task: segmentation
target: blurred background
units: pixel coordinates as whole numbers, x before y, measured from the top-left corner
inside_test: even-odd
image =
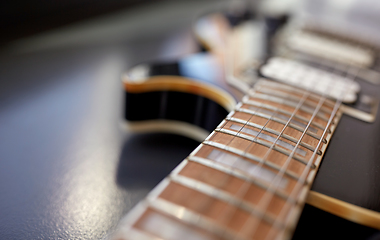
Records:
[[[135,134],[127,132],[119,126],[122,118],[123,96],[120,79],[122,73],[137,63],[161,59],[176,58],[201,50],[190,29],[196,18],[206,13],[223,9],[233,1],[213,0],[110,0],[31,1],[15,0],[0,2],[0,208],[0,239],[106,239],[114,230],[119,220],[185,157],[199,144],[194,141],[183,137],[167,134]],[[317,16],[341,19],[347,18],[355,20],[352,25],[376,35],[379,22],[379,4],[375,1],[316,1],[295,1],[267,1],[263,7],[264,13],[280,14],[301,9]]]

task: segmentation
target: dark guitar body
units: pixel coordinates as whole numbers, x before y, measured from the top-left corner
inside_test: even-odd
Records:
[[[354,205],[380,213],[380,113],[378,110],[375,122],[368,123],[343,114],[329,145],[311,190],[318,192]],[[134,93],[125,91],[125,120],[132,122],[163,119],[181,121],[196,125],[210,132],[222,121],[229,111],[217,102],[202,96],[191,93],[172,91],[150,91],[142,93]],[[380,233],[377,229],[352,222],[306,204],[293,239],[380,239]],[[151,64],[148,78],[157,75],[172,75],[188,77],[179,70],[178,63],[169,63]],[[366,94],[380,98],[380,87],[363,81],[359,81],[362,88],[361,94]],[[360,108],[358,103],[351,106]]]
[[[373,210],[380,213],[380,115],[378,110],[375,123],[367,123],[349,116],[343,115],[333,136],[311,189],[324,194],[364,208]],[[316,225],[322,230],[330,229],[330,233],[326,236],[333,239],[341,238],[344,239],[366,239],[371,236],[375,235],[373,239],[380,239],[380,234],[378,230],[360,225],[306,205],[295,234],[295,239],[304,239],[302,233],[312,231]],[[378,97],[380,96],[380,87],[367,83],[363,81],[359,81],[363,93]],[[314,230],[315,234],[315,239],[320,239],[321,233]],[[321,216],[323,220],[318,220],[316,216]]]
[[[327,195],[364,208],[373,210],[380,213],[380,115],[378,110],[375,123],[367,123],[346,115],[343,115],[333,136],[311,189]],[[295,233],[294,239],[313,239],[380,239],[380,234],[379,230],[352,222],[321,210],[306,204]],[[363,92],[367,93],[373,96],[380,97],[380,87],[359,80]]]
[[[155,92],[137,93],[125,93],[126,104],[125,119],[129,121],[141,121],[162,119],[178,121],[184,122],[198,126],[210,132],[214,130],[217,125],[223,120],[228,113],[228,111],[217,103],[205,97],[189,93],[170,91],[153,91]]]

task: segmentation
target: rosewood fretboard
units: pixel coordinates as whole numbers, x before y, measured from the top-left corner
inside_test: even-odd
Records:
[[[294,230],[305,201],[306,196],[320,164],[322,157],[341,115],[339,108],[340,103],[313,93],[262,79],[224,120],[186,159],[122,220],[115,239],[182,239],[186,240],[205,239],[284,239],[289,238]]]

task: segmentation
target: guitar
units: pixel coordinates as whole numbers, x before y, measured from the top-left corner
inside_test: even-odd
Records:
[[[211,53],[198,53],[175,62],[138,65],[127,73],[123,80],[126,91],[126,118],[131,129],[138,131],[167,131],[182,134],[201,141],[205,139],[189,156],[140,203],[133,209],[121,223],[116,239],[286,239],[292,236],[302,238],[305,231],[315,226],[315,218],[303,215],[296,231],[296,226],[305,202],[310,205],[365,226],[359,228],[369,235],[380,229],[379,185],[375,185],[379,167],[378,130],[379,124],[376,101],[367,95],[379,96],[380,86],[360,80],[356,82],[288,59],[271,59],[260,67],[261,78],[254,82],[244,81],[234,84],[240,86],[249,83],[254,86],[242,94],[224,80],[226,64],[218,51]],[[337,83],[345,91],[319,87],[317,82],[302,81],[296,82],[284,78],[277,70],[289,71],[289,67],[301,68],[327,79],[334,79],[336,83],[326,82],[328,88]],[[242,73],[237,66],[232,71],[232,76]],[[368,108],[366,113],[359,109]]]

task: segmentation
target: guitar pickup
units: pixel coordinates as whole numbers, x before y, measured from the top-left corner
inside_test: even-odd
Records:
[[[263,76],[275,80],[316,93],[320,95],[326,95],[331,98],[340,100],[346,103],[354,103],[357,99],[357,94],[360,90],[360,85],[355,81],[339,75],[322,70],[288,59],[277,57],[275,57],[268,60],[267,64],[261,67],[260,72]]]
[[[376,119],[377,111],[379,107],[379,103],[380,101],[379,99],[365,94],[361,94],[359,97],[357,102],[352,106],[343,104],[341,107],[342,111],[346,114],[350,116],[366,122],[373,123]]]

